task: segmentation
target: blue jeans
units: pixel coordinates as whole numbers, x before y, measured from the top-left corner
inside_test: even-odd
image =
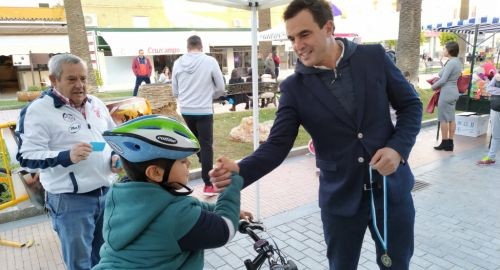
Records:
[[[491,144],[489,149],[488,156],[491,159],[495,160],[497,148],[500,146],[500,112],[492,110],[490,110],[491,131]]]
[[[147,77],[138,76],[137,78],[136,76],[136,81],[133,92],[133,96],[137,96],[139,87],[142,83],[143,82],[147,83],[145,84],[150,84],[150,79],[151,78]]]
[[[52,221],[53,229],[57,232],[61,245],[63,258],[67,269],[71,270],[90,269],[99,262],[100,258],[99,253],[100,248],[104,241],[102,235],[103,217],[105,198],[105,192],[107,192],[107,188],[103,188],[103,195],[97,194],[84,195],[67,193],[57,194],[47,193],[47,208]]]

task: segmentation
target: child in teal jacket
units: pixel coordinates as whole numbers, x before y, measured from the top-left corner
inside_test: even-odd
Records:
[[[220,247],[227,243],[235,234],[240,216],[240,192],[244,180],[237,174],[232,175],[232,184],[220,194],[215,204],[202,202],[191,196],[186,196],[193,191],[187,185],[190,161],[186,158],[199,150],[199,144],[196,138],[186,126],[171,118],[153,115],[136,118],[104,133],[104,138],[121,158],[122,165],[127,175],[123,180],[112,185],[107,195],[104,217],[103,235],[105,242],[100,251],[101,261],[92,269],[203,269],[203,249]]]

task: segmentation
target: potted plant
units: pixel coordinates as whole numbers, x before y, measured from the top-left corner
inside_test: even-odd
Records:
[[[17,97],[18,101],[25,102],[29,102],[39,97],[42,91],[42,89],[41,87],[36,85],[32,85],[31,87],[30,85],[26,91],[18,91],[17,93]]]

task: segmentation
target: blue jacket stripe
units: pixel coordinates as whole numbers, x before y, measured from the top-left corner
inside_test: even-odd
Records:
[[[57,157],[50,158],[43,160],[38,160],[24,159],[20,151],[23,141],[21,136],[24,132],[24,123],[26,114],[28,107],[33,103],[30,103],[22,109],[20,113],[18,125],[15,134],[17,138],[18,142],[18,152],[15,157],[22,167],[33,169],[44,169],[50,167],[54,167],[60,165],[66,167],[72,164],[69,151],[61,151]]]
[[[78,185],[75,177],[74,172],[70,172],[69,175],[74,188],[73,193],[77,193],[78,191]]]

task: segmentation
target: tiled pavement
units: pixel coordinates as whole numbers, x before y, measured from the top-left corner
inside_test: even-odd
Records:
[[[410,269],[461,269],[465,270],[482,269],[500,269],[500,212],[497,208],[500,202],[500,195],[497,191],[500,186],[500,168],[496,166],[482,168],[474,164],[478,156],[482,156],[484,149],[477,148],[430,163],[414,170],[417,181],[429,184],[421,189],[413,192],[416,207],[415,250]],[[293,259],[300,269],[327,269],[327,262],[324,256],[326,249],[323,239],[319,209],[315,201],[283,213],[264,219],[265,225],[269,228],[268,232],[286,254]],[[251,239],[243,235],[239,235],[231,243],[224,247],[206,252],[206,269],[242,269],[242,259],[255,258]],[[375,263],[375,251],[373,241],[368,231],[365,238],[358,269],[379,269]]]
[[[500,164],[485,168],[474,165],[475,161],[483,155],[486,149],[486,136],[475,138],[457,136],[456,141],[457,149],[452,153],[431,150],[435,140],[435,126],[422,129],[409,162],[413,166],[416,179],[430,185],[413,193],[417,212],[416,223],[415,250],[411,269],[500,269],[500,212],[496,208],[500,203],[500,196],[497,192],[500,182]],[[261,216],[270,233],[281,249],[291,257],[301,269],[326,269],[325,250],[317,200],[318,183],[315,175],[314,158],[307,155],[301,155],[287,160],[278,168],[260,181]],[[0,247],[0,269],[63,269],[59,253],[58,239],[52,231],[49,220],[41,216],[33,218],[0,225],[0,237],[11,240],[22,241],[35,238],[35,245],[28,249],[19,249],[7,247]],[[244,269],[243,260],[255,257],[249,237],[239,235],[225,247],[206,251],[206,269]],[[370,235],[366,235],[358,269],[378,269],[375,263],[374,245]],[[250,187],[243,191],[243,208],[253,211],[256,197],[254,188]],[[196,194],[199,194],[200,181],[194,181]]]

